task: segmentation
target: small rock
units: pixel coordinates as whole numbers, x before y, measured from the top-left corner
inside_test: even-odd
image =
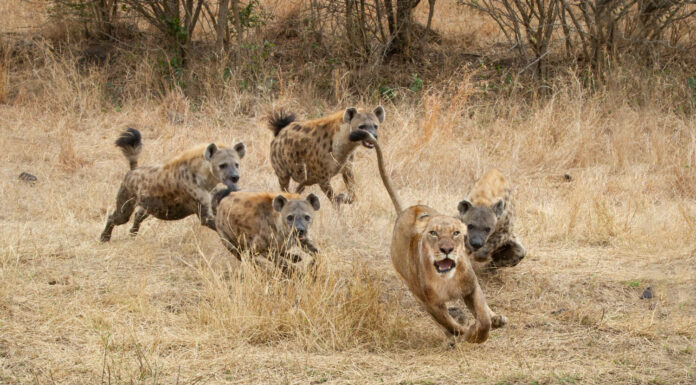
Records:
[[[645,289],[640,297],[640,299],[650,299],[654,296],[652,288],[650,286]]]
[[[18,178],[23,181],[30,182],[35,182],[37,181],[37,177],[29,173],[25,172],[21,172]]]
[[[560,309],[552,311],[551,312],[552,315],[557,315],[562,313],[568,309],[562,308],[560,308]]]
[[[572,180],[572,176],[570,174],[566,173],[565,175],[564,173],[564,178],[566,181],[570,181]]]

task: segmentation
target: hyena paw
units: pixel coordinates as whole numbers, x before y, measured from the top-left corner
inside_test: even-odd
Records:
[[[498,314],[497,314],[491,318],[491,325],[493,329],[495,329],[503,327],[507,325],[508,324],[508,320],[505,316]]]

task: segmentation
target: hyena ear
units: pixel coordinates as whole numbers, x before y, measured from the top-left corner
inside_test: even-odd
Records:
[[[314,193],[310,193],[307,197],[306,199],[311,205],[315,211],[318,211],[320,208],[320,201],[318,197]]]
[[[246,147],[244,143],[242,142],[240,142],[235,145],[234,145],[233,149],[237,152],[240,159],[244,157],[246,152]]]
[[[491,207],[492,211],[495,213],[496,217],[498,217],[502,214],[505,207],[505,203],[502,199],[497,202]]]
[[[458,212],[462,215],[463,215],[469,210],[472,208],[472,204],[467,200],[463,200],[461,201],[460,201],[457,208],[458,208]]]
[[[273,200],[273,209],[279,212],[282,211],[283,208],[287,202],[287,198],[286,198],[282,195],[277,195]]]
[[[218,148],[215,143],[210,143],[206,148],[204,154],[205,159],[208,161],[210,161],[214,155],[218,150]]]
[[[384,121],[385,117],[385,111],[383,107],[381,106],[377,106],[373,111],[373,112],[376,116],[380,124]]]
[[[354,107],[350,107],[345,110],[343,118],[344,123],[350,123],[355,116],[356,116],[358,112],[356,108]]]

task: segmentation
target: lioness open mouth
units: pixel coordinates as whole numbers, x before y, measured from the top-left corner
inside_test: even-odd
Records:
[[[445,258],[445,259],[438,261],[434,262],[434,265],[438,273],[444,273],[448,272],[456,267],[456,263],[451,259],[449,258]]]
[[[367,141],[362,141],[362,145],[367,148],[370,149],[374,148],[374,144],[371,143]]]

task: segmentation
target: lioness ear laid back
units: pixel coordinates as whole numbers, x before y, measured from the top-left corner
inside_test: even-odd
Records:
[[[287,202],[287,198],[286,198],[282,195],[277,195],[273,200],[273,209],[279,212],[282,211],[283,208]]]
[[[217,145],[216,147],[215,143],[210,143],[206,148],[204,154],[205,159],[208,161],[210,161],[214,155],[218,150]]]
[[[245,155],[246,151],[246,147],[244,143],[242,142],[240,142],[233,146],[233,148],[237,153],[240,159],[242,159]]]
[[[310,193],[307,197],[306,199],[310,204],[315,211],[318,211],[320,208],[320,203],[319,199],[314,193]]]

